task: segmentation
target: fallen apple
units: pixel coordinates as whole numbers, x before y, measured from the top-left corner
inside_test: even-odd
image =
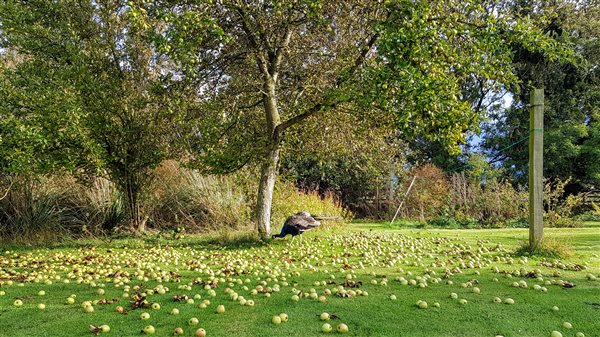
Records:
[[[201,328],[200,328],[196,330],[195,335],[197,337],[204,337],[206,336],[206,332],[205,329]]]
[[[156,332],[155,328],[151,325],[150,325],[143,327],[143,332],[146,334],[154,334]]]
[[[341,323],[337,325],[337,331],[340,333],[347,333],[349,330],[348,326],[346,325],[347,324]]]
[[[322,326],[322,332],[326,333],[330,333],[333,329],[333,327],[328,323],[324,323]]]

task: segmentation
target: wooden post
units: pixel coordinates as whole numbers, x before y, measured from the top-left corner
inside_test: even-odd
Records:
[[[536,246],[541,242],[543,234],[543,119],[544,93],[543,89],[534,89],[530,97],[530,127],[529,150],[529,243],[532,248]]]

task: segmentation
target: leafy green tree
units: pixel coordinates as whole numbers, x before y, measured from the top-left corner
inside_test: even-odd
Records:
[[[600,165],[600,156],[597,151],[598,137],[598,107],[600,103],[600,46],[599,31],[600,9],[595,1],[583,1],[577,4],[567,1],[519,1],[514,4],[512,10],[534,18],[545,16],[549,20],[535,20],[536,24],[548,35],[569,43],[575,56],[568,62],[557,62],[541,53],[531,52],[518,43],[513,45],[516,74],[523,85],[520,91],[510,87],[514,100],[509,108],[495,110],[490,117],[491,122],[484,125],[485,136],[483,146],[493,162],[499,163],[520,182],[526,181],[528,158],[527,142],[521,141],[529,135],[529,116],[528,105],[530,89],[534,87],[543,87],[545,91],[544,124],[544,173],[546,177],[565,179],[573,176],[576,190],[581,189],[583,184],[600,185],[597,172]]]
[[[4,63],[0,80],[0,92],[3,98],[0,108],[3,148],[2,166],[16,172],[38,167],[41,172],[51,172],[57,168],[65,168],[78,173],[104,173],[117,185],[126,202],[129,218],[136,229],[143,231],[145,223],[140,207],[140,194],[143,188],[152,178],[152,169],[170,155],[170,148],[177,134],[175,124],[177,111],[176,104],[177,96],[182,93],[164,85],[164,70],[167,66],[156,54],[141,30],[132,24],[130,17],[132,13],[126,2],[117,0],[98,1],[19,1],[10,0],[0,3],[1,41]],[[7,65],[9,56],[14,59]]]
[[[555,56],[556,41],[543,35],[525,19],[506,10],[495,1],[471,0],[410,1],[406,0],[374,1],[353,0],[343,1],[301,0],[263,1],[224,0],[218,1],[190,0],[186,1],[156,1],[135,6],[135,19],[139,25],[152,27],[148,20],[157,19],[162,22],[153,28],[157,47],[172,60],[180,80],[197,88],[196,106],[198,125],[192,129],[198,141],[190,140],[189,147],[197,160],[219,170],[234,169],[256,159],[262,166],[256,212],[258,231],[264,236],[270,235],[270,208],[282,147],[292,129],[302,127],[310,119],[323,120],[334,110],[352,106],[367,118],[375,119],[392,114],[401,139],[423,136],[442,141],[457,150],[459,141],[464,140],[464,131],[477,124],[477,115],[461,96],[460,85],[471,77],[485,78],[487,83],[508,83],[516,80],[512,70],[510,42],[518,40],[533,51]]]

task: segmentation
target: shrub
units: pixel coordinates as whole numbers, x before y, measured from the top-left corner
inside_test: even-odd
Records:
[[[322,216],[335,216],[347,220],[352,217],[352,213],[343,209],[339,198],[328,192],[321,196],[317,191],[303,192],[298,190],[293,183],[283,181],[279,181],[276,185],[273,201],[272,212],[272,226],[278,229],[287,217],[300,211],[307,211],[313,215]],[[325,220],[324,224],[331,223]],[[277,231],[273,228],[273,232]]]
[[[548,227],[577,227],[581,225],[581,221],[573,217],[573,211],[584,203],[584,195],[578,195],[570,194],[565,196],[565,187],[571,182],[571,178],[564,180],[558,179],[554,180],[546,180],[544,186],[544,202],[545,206],[544,219]]]
[[[404,183],[404,191],[407,191],[414,176],[417,177],[412,188],[405,201],[404,215],[410,218],[414,218],[418,217],[421,221],[440,215],[440,211],[447,202],[449,186],[445,174],[437,167],[431,164],[428,164],[423,166],[415,168],[406,174],[407,178]]]
[[[225,228],[232,229],[238,229],[248,225],[250,221],[251,210],[250,203],[239,186],[235,182],[231,176],[222,176],[202,175],[197,171],[181,167],[175,162],[166,160],[157,170],[155,179],[149,189],[150,195],[143,203],[143,212],[149,217],[149,227],[161,230],[171,229],[182,226],[189,232],[201,232]]]
[[[0,201],[0,237],[16,241],[32,241],[45,240],[49,238],[59,237],[63,231],[61,223],[60,212],[55,203],[52,191],[42,182],[37,179],[22,175],[16,176],[7,176],[3,177],[1,182],[2,188],[6,193],[4,197]]]
[[[417,176],[413,187],[406,199],[402,210],[403,216],[414,219],[427,220],[431,225],[442,226],[469,227],[477,226],[482,227],[498,227],[505,226],[509,221],[526,222],[528,198],[527,192],[514,187],[507,181],[498,180],[498,172],[472,174],[458,173],[447,175],[431,164],[415,169],[408,173],[403,184],[407,190],[413,177]]]
[[[448,206],[450,209],[451,214],[459,218],[475,219],[483,227],[497,227],[506,225],[509,221],[514,220],[519,221],[527,218],[527,209],[528,197],[527,192],[514,188],[508,181],[500,181],[494,178],[486,181],[485,186],[478,180],[466,178],[464,174],[460,174],[456,173],[451,176],[451,188],[450,192],[451,198]]]

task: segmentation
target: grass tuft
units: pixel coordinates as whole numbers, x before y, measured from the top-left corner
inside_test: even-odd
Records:
[[[524,242],[516,249],[515,254],[518,256],[534,256],[548,258],[566,258],[572,256],[572,251],[571,251],[569,243],[552,238],[547,237],[543,238],[542,242],[536,246],[532,247],[528,242]]]

